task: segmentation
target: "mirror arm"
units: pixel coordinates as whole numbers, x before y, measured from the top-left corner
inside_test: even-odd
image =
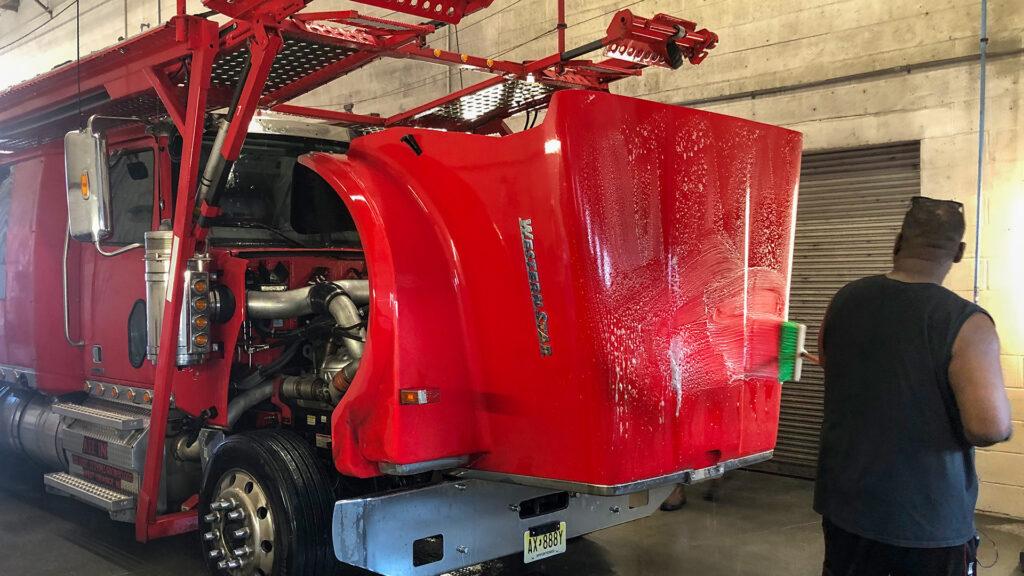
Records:
[[[94,114],[87,119],[86,129],[91,133],[95,133],[93,126],[95,120],[110,120],[133,121],[149,125],[147,121],[142,118],[138,117],[108,116],[98,114]]]
[[[143,245],[139,243],[134,243],[110,252],[104,251],[100,244],[100,241],[94,235],[94,245],[98,253],[106,257],[111,257],[119,255],[135,249],[142,248]]]

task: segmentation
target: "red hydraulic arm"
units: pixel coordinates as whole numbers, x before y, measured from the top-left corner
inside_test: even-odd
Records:
[[[667,66],[676,69],[682,67],[684,58],[694,64],[701,63],[718,41],[717,35],[705,29],[697,30],[696,23],[659,13],[652,20],[633,15],[629,10],[623,10],[616,14],[602,43],[607,49],[608,56],[615,59],[629,61],[643,65]]]

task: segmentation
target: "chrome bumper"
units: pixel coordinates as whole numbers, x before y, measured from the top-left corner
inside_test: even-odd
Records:
[[[525,531],[557,522],[566,521],[567,538],[572,538],[651,515],[673,489],[671,484],[641,491],[637,494],[605,497],[570,493],[565,508],[525,519],[521,518],[520,503],[559,492],[548,489],[471,479],[444,483],[414,490],[360,499],[337,501],[334,507],[333,536],[335,553],[339,561],[389,576],[432,576],[523,551]],[[428,538],[435,549],[427,560],[414,556],[414,543],[424,543]]]

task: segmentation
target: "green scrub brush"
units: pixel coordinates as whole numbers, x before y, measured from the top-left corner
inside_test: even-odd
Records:
[[[780,331],[778,364],[779,370],[779,381],[784,382],[796,382],[800,380],[802,370],[804,349],[806,334],[806,326],[798,323],[786,321],[781,324]]]

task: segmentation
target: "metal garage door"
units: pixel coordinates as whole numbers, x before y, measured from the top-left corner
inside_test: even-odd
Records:
[[[890,270],[893,244],[911,197],[920,194],[920,148],[918,142],[873,147],[804,154],[801,176],[791,296],[790,319],[808,325],[808,350],[816,350],[820,323],[832,295],[847,282]],[[806,364],[801,383],[787,383],[783,389],[779,438],[775,456],[763,469],[810,478],[815,475],[823,402],[823,374],[820,368]]]

